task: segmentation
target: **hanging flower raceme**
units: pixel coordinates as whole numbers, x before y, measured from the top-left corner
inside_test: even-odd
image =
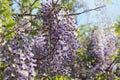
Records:
[[[75,21],[74,17],[68,16],[63,16],[69,13],[64,11],[63,11],[59,5],[57,4],[53,4],[56,6],[52,6],[52,4],[50,3],[46,3],[42,5],[42,18],[43,22],[42,31],[40,33],[41,36],[36,40],[36,45],[33,47],[38,50],[36,50],[37,55],[36,53],[37,60],[39,60],[38,64],[39,70],[39,75],[43,75],[44,73],[52,75],[57,75],[59,74],[64,75],[71,76],[72,71],[72,67],[74,67],[74,63],[76,56],[76,50],[80,48],[79,40],[77,38],[76,28]],[[40,57],[37,57],[38,56]]]
[[[113,61],[114,60],[110,58],[113,56],[116,56],[116,48],[115,43],[116,45],[116,40],[115,33],[113,28],[108,28],[106,29],[99,29],[94,31],[91,36],[91,40],[90,44],[89,48],[90,47],[88,51],[88,55],[92,57],[95,61],[93,64],[93,68],[92,70],[97,73],[98,72],[103,72],[109,68],[110,70]]]
[[[2,49],[1,47],[2,51],[1,49],[2,57],[2,61],[8,65],[8,66],[9,67],[5,68],[4,72],[5,78],[4,76],[4,80],[14,80],[12,79],[21,80],[34,80],[35,75],[37,74],[35,74],[36,60],[32,57],[34,57],[34,54],[32,52],[32,47],[34,43],[34,41],[31,37],[24,33],[23,32],[24,29],[19,29],[15,34],[14,38],[7,43],[6,43],[5,47],[4,45]]]

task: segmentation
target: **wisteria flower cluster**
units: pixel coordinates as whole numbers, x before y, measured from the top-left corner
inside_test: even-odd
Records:
[[[79,74],[80,75],[79,71],[81,67],[77,67],[81,65],[80,59],[78,59],[77,54],[77,50],[81,48],[81,44],[78,38],[77,37],[77,27],[75,22],[75,18],[73,16],[69,16],[69,11],[66,11],[62,10],[61,6],[58,4],[53,0],[55,2],[47,2],[44,4],[42,4],[41,13],[42,25],[38,35],[33,35],[27,34],[26,35],[25,30],[32,30],[31,25],[26,23],[27,20],[24,20],[19,23],[24,25],[24,27],[21,27],[18,24],[15,28],[20,27],[17,31],[15,31],[14,39],[13,37],[9,42],[5,43],[7,45],[0,47],[1,61],[9,65],[4,69],[4,72],[5,76],[4,80],[33,80],[36,75],[38,79],[42,77],[47,75],[50,76],[61,75],[63,76],[78,77],[80,78]],[[94,74],[95,73],[102,72],[109,68],[109,64],[110,65],[115,61],[110,59],[111,56],[116,55],[116,48],[115,43],[116,45],[116,40],[114,31],[113,27],[108,29],[99,29],[94,31],[90,37],[89,35],[90,38],[89,43],[90,41],[89,47],[87,51],[87,55],[88,57],[92,57],[96,61],[90,65],[92,65],[91,71],[92,70]],[[26,25],[22,24],[25,23]],[[76,63],[79,62],[78,64]],[[38,72],[37,74],[35,73]]]
[[[51,11],[53,8],[54,7],[50,4],[52,3],[47,3],[41,6],[43,6],[41,13],[42,11],[42,16],[43,24],[42,29],[37,36],[29,36],[29,35],[24,33],[25,29],[30,29],[30,25],[24,26],[26,28],[22,28],[19,26],[18,26],[14,28],[20,27],[18,31],[16,31],[16,35],[15,36],[8,44],[8,46],[9,48],[3,49],[3,52],[2,52],[5,59],[6,60],[2,59],[9,65],[4,71],[5,75],[5,80],[13,78],[15,78],[18,80],[33,80],[33,78],[35,75],[35,69],[38,70],[38,75],[42,77],[44,74],[55,75],[71,76],[73,74],[72,71],[74,66],[74,62],[76,58],[76,50],[80,48],[79,40],[77,38],[76,28],[75,21],[74,17],[70,17],[68,16],[64,17],[65,14],[68,14],[68,12],[62,11],[60,6],[59,5],[55,5],[58,7],[56,9],[51,12]],[[21,23],[22,24],[26,22],[26,21],[22,20],[25,22]],[[8,73],[9,71],[9,75]]]
[[[107,69],[111,69],[110,64],[111,66],[114,60],[110,58],[113,56],[116,56],[117,54],[116,50],[116,46],[114,45],[116,45],[116,41],[114,28],[108,28],[106,29],[99,29],[94,31],[91,36],[90,48],[88,50],[88,56],[91,56],[95,61],[93,64],[94,68],[93,66],[93,71],[94,73],[103,72]]]
[[[34,80],[35,75],[36,75],[35,71],[36,63],[36,59],[33,58],[34,55],[32,51],[32,46],[34,45],[34,41],[31,37],[31,36],[26,35],[28,34],[23,33],[24,29],[23,30],[22,28],[18,30],[15,34],[14,38],[9,41],[1,48],[0,53],[2,53],[2,62],[7,64],[8,66],[9,67],[5,68],[4,73],[5,74],[4,77],[5,77],[4,80],[15,80],[13,79],[20,80]]]
[[[17,35],[17,37],[16,35],[12,41],[11,40],[9,46],[6,46],[6,49],[3,50],[4,55],[3,53],[2,57],[5,58],[1,60],[5,60],[2,62],[6,62],[8,65],[8,67],[4,70],[5,76],[5,80],[17,79],[18,80],[27,80],[31,79],[29,80],[34,80],[34,76],[36,75],[34,69],[36,61],[36,60],[33,59],[34,54],[31,52],[31,48],[29,43],[27,41],[26,36],[22,35]]]
[[[68,12],[63,11],[59,5],[56,5],[56,9],[55,10],[51,12],[52,8],[53,10],[53,5],[52,7],[51,3],[47,3],[41,6],[43,6],[42,14],[43,24],[41,34],[40,32],[41,37],[37,38],[36,42],[35,49],[37,49],[35,53],[36,53],[37,56],[36,56],[39,61],[38,64],[39,70],[38,70],[40,75],[44,73],[47,73],[51,75],[62,75],[71,76],[72,72],[72,68],[74,65],[74,63],[76,55],[76,50],[80,48],[80,44],[78,38],[77,40],[76,26],[74,17],[72,17],[68,16],[64,17],[65,14],[68,14]],[[39,54],[39,58],[38,56]],[[39,66],[40,65],[42,66]]]

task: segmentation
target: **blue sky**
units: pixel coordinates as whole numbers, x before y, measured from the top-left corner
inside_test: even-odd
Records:
[[[119,3],[120,0],[111,0],[111,1],[109,4],[108,2],[107,5],[105,1],[107,0],[84,0],[83,0],[84,6],[84,8],[80,8],[76,9],[77,11],[75,12],[80,12],[86,9],[96,8],[94,7],[96,7],[96,3],[95,5],[96,2],[98,6],[102,6],[100,5],[106,4],[105,8],[104,8],[99,11],[93,11],[79,15],[77,16],[77,20],[78,26],[83,25],[89,23],[100,25],[102,24],[102,25],[106,24],[110,24],[115,22],[115,21],[118,17],[120,14],[120,1]],[[19,12],[16,4],[14,4],[13,8],[17,9],[16,10],[16,12]],[[78,4],[80,4],[80,0],[78,0]],[[36,13],[36,10],[34,10],[33,13]]]
[[[77,16],[77,21],[79,26],[87,23],[94,23],[92,24],[97,23],[99,25],[111,24],[114,23],[120,14],[120,1],[119,3],[120,0],[111,0],[111,2],[106,4],[106,3],[107,2],[102,2],[106,0],[99,0],[99,1],[98,4],[99,6],[105,4],[107,5],[106,6],[106,7],[102,9],[100,10],[102,11],[93,11],[83,14]],[[92,9],[90,8],[95,8],[96,7],[95,2],[95,0],[84,0],[84,1],[87,5],[87,8]],[[82,10],[78,9],[77,8],[77,12],[80,12]],[[96,0],[97,2],[98,0]]]

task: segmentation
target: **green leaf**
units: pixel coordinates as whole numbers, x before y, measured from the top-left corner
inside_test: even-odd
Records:
[[[11,22],[7,24],[6,27],[6,28],[10,28],[14,26],[16,23],[15,22]]]
[[[59,77],[57,76],[56,75],[55,80],[59,80]]]
[[[110,58],[112,60],[113,60],[117,57],[115,55],[111,55]]]
[[[25,30],[26,35],[27,34],[34,35],[38,35],[38,32],[34,30],[30,31],[29,30]]]
[[[29,0],[22,0],[23,3],[25,3],[29,2]]]
[[[33,25],[31,26],[37,26],[35,27],[40,26],[38,24],[33,21],[31,21],[29,22]]]
[[[10,40],[14,37],[15,33],[14,31],[12,32],[8,34],[9,33],[4,33],[6,39],[9,40]]]
[[[39,33],[36,31],[30,31],[30,34],[33,35],[37,35]]]
[[[32,6],[32,10],[33,8],[37,8],[41,5],[37,4],[35,4]]]
[[[71,9],[73,6],[75,2],[73,1],[71,2],[69,2],[67,6],[68,6],[68,9]]]
[[[4,10],[0,10],[0,15],[4,14],[6,11],[6,9],[2,9]]]
[[[107,0],[107,3],[111,3],[111,0]]]
[[[79,53],[83,53],[83,50],[82,49],[78,49],[77,52]]]
[[[64,80],[62,76],[58,79],[60,80]]]
[[[28,34],[29,32],[29,31],[25,29],[25,33]]]

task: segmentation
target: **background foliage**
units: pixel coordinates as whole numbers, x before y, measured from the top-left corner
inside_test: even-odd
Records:
[[[39,31],[40,31],[43,29],[42,26],[43,21],[41,17],[42,17],[41,8],[42,10],[42,4],[46,2],[43,0],[0,0],[0,47],[1,47],[6,44],[10,42],[14,37],[16,32],[20,29],[23,28],[25,29],[25,33],[31,36],[35,36],[39,35]],[[90,63],[94,63],[95,61],[95,60],[89,57],[84,53],[87,53],[88,45],[89,45],[89,41],[88,37],[91,37],[95,30],[99,29],[100,27],[99,25],[95,25],[91,27],[91,25],[90,24],[86,24],[77,28],[78,37],[80,41],[82,48],[78,50],[77,51],[78,54],[77,57],[82,60],[82,63],[79,64],[83,65],[81,66],[87,69],[89,67],[85,64]],[[59,4],[64,11],[70,10],[70,13],[74,13],[76,9],[77,8],[81,8],[84,6],[80,7],[81,6],[76,4],[78,4],[76,0],[59,0]],[[111,26],[115,28],[115,32],[117,39],[117,44],[116,42],[117,50],[118,55],[116,56],[114,56],[110,57],[115,59],[115,62],[119,63],[120,61],[120,25],[120,21],[118,17],[118,20],[115,24],[114,22],[114,26]],[[108,78],[112,75],[113,77],[115,73],[115,80],[119,80],[120,78],[118,77],[120,75],[119,68],[118,71],[114,72],[114,73],[110,71],[106,71],[105,73],[100,74],[96,74],[95,78],[99,80],[104,80],[108,79],[111,80]],[[46,75],[43,77],[41,77],[41,80],[73,80],[73,78],[67,76],[60,76],[62,75],[52,76]],[[3,80],[4,76],[3,71],[4,73],[4,70],[8,65],[2,62],[0,62],[0,80]],[[29,30],[26,28],[25,27],[26,24],[29,24],[30,22],[32,27]],[[25,22],[24,19],[22,23],[22,20],[23,18],[27,18],[28,21]],[[111,0],[106,0],[108,4],[109,2],[110,4]],[[35,80],[37,80],[37,79],[39,75],[36,75]],[[7,43],[4,43],[4,39],[7,42]],[[86,79],[83,76],[82,80]],[[77,17],[76,13],[75,15],[72,15],[76,17]],[[76,79],[74,78],[76,80],[80,80],[76,78]],[[16,25],[20,25],[21,26],[16,26]],[[79,0],[81,1],[83,0]],[[91,73],[90,75],[92,75]],[[118,76],[116,76],[117,74]],[[15,5],[17,6],[14,6]],[[26,23],[23,23],[24,22]]]

